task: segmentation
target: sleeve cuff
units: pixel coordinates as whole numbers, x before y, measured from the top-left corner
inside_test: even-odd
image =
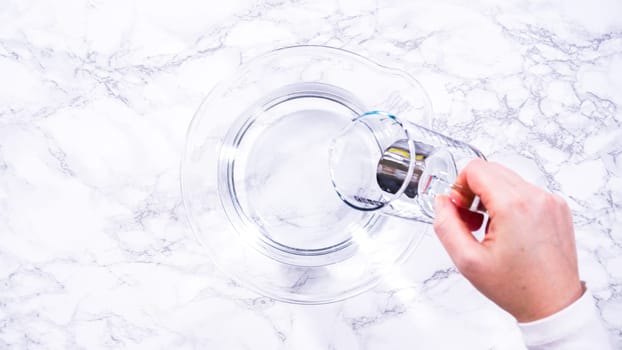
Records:
[[[558,312],[543,319],[531,322],[518,324],[526,344],[528,348],[546,349],[546,345],[570,343],[577,345],[584,343],[581,338],[585,338],[593,343],[597,339],[603,340],[603,344],[608,343],[608,337],[603,327],[602,322],[597,315],[593,298],[591,293],[586,290],[580,298],[572,304]]]

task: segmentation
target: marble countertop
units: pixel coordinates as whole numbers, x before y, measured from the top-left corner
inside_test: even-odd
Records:
[[[64,2],[8,0],[0,2],[0,348],[57,349],[74,348],[227,349],[524,349],[515,321],[482,296],[457,272],[433,235],[422,242],[435,255],[432,272],[392,286],[384,285],[347,301],[319,306],[291,305],[253,294],[218,271],[196,242],[185,219],[179,188],[179,164],[188,123],[207,92],[248,58],[275,48],[297,44],[319,44],[349,49],[408,72],[420,81],[430,96],[435,112],[434,126],[477,146],[491,159],[506,164],[531,181],[565,197],[573,210],[581,276],[592,290],[613,342],[622,349],[622,20],[622,4],[619,0],[571,1],[470,1],[446,0],[430,2],[331,0],[309,1],[82,1]]]

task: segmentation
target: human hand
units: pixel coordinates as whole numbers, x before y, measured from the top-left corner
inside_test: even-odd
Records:
[[[577,257],[572,220],[569,208],[564,200],[525,181],[512,171],[498,164],[477,159],[469,163],[458,177],[456,182],[479,196],[489,215],[489,222],[483,242],[478,242],[472,234],[473,224],[472,219],[454,204],[460,201],[459,193],[452,193],[448,196],[438,196],[436,200],[434,230],[460,272],[482,293],[521,322],[528,322],[543,318],[557,312],[576,301],[585,292],[579,279]]]

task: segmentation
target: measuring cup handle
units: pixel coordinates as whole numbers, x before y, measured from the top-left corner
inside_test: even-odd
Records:
[[[450,183],[439,177],[431,174],[423,185],[423,194],[433,194],[437,195],[442,194],[449,195],[452,191],[458,194],[457,199],[453,202],[458,206],[474,212],[478,212],[482,214],[486,214],[487,210],[481,201],[480,197],[476,195],[469,189],[461,185],[454,183]],[[453,196],[455,200],[457,196]]]

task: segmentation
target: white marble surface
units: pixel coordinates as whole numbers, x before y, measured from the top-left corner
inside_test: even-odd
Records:
[[[62,348],[351,349],[523,349],[520,335],[513,320],[477,293],[455,270],[435,239],[429,236],[423,244],[436,255],[433,274],[413,277],[391,287],[384,285],[351,300],[322,306],[301,306],[276,302],[247,291],[217,271],[194,240],[185,221],[179,192],[178,169],[187,125],[200,102],[212,86],[248,58],[276,47],[297,44],[324,44],[349,49],[410,72],[427,88],[437,115],[435,126],[476,145],[491,158],[509,165],[531,181],[566,196],[574,212],[581,274],[598,300],[599,311],[617,348],[622,348],[622,20],[622,4],[619,0],[473,1],[352,1],[63,1],[0,1],[0,348],[58,349]]]

